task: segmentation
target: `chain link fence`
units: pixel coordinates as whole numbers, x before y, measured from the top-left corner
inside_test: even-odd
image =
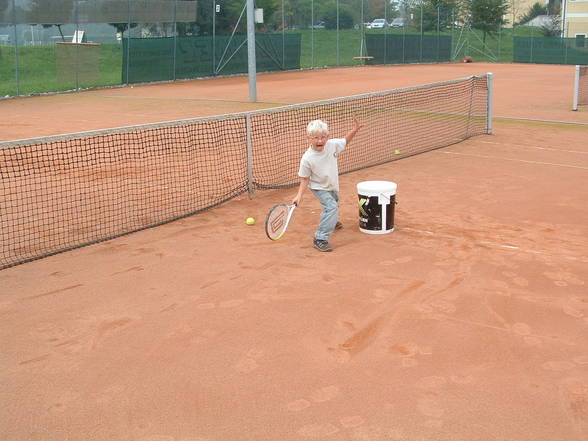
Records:
[[[246,20],[244,0],[0,0],[0,97],[5,97],[135,83],[247,73]],[[431,1],[394,3],[387,0],[256,0],[256,50],[258,71],[284,70],[354,65],[447,62],[471,59],[475,61],[588,64],[588,47],[583,46],[584,40],[566,40],[557,37],[545,38],[541,28],[529,26],[505,27],[498,20],[493,25],[474,22],[470,16]]]

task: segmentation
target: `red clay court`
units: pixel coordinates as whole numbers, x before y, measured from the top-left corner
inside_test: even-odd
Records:
[[[333,253],[317,253],[311,242],[320,210],[319,202],[308,193],[283,240],[270,243],[263,230],[263,217],[272,204],[291,200],[296,189],[258,191],[252,200],[244,195],[208,211],[155,228],[0,271],[1,356],[0,439],[7,441],[506,441],[585,441],[588,431],[588,110],[571,111],[574,66],[467,63],[330,69],[259,75],[257,104],[247,103],[247,77],[210,79],[0,101],[3,116],[0,139],[9,140],[255,109],[420,84],[494,72],[494,135],[482,135],[445,148],[341,176],[341,219],[346,227],[332,236]],[[370,236],[358,231],[357,182],[384,179],[398,184],[394,233]],[[249,215],[259,220],[253,227],[244,223]]]

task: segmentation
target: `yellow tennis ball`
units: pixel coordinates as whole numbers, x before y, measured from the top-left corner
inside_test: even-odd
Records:
[[[396,149],[394,153],[397,155],[401,154],[401,151],[397,149]]]
[[[246,221],[247,225],[254,225],[255,223],[255,219],[252,217],[248,217]]]

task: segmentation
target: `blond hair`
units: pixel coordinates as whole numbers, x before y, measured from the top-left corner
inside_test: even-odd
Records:
[[[329,132],[328,124],[321,120],[314,120],[309,123],[307,127],[307,132],[308,136],[310,136],[315,133],[321,133],[328,134]]]

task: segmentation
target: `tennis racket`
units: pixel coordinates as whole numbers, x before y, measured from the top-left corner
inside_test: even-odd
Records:
[[[281,203],[272,207],[268,212],[265,223],[265,228],[268,238],[275,241],[280,239],[285,233],[291,219],[296,206],[295,204],[289,205]]]

